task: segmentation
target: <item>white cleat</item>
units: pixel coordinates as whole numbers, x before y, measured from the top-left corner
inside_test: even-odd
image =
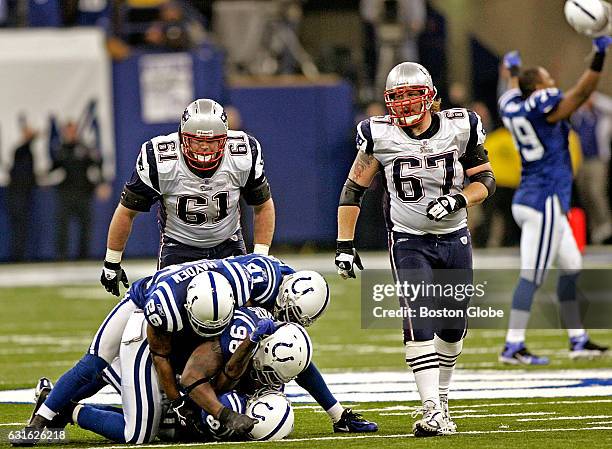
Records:
[[[457,432],[457,427],[456,425],[450,416],[449,408],[448,403],[448,395],[440,395],[440,404],[444,417],[446,421],[446,425],[440,430],[440,435],[448,435],[453,434]]]
[[[413,432],[416,437],[428,437],[448,434],[447,433],[447,422],[444,416],[444,414],[441,408],[436,406],[433,401],[425,401],[422,409],[417,410],[412,414],[414,416],[422,412],[423,416],[422,419],[416,421],[413,425]]]

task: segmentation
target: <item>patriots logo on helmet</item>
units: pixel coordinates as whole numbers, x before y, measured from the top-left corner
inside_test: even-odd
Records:
[[[221,119],[227,126],[228,121],[226,112],[223,110],[220,119],[221,117]]]
[[[185,109],[182,115],[182,116],[181,120],[183,124],[184,123],[190,118],[190,115],[188,109]]]

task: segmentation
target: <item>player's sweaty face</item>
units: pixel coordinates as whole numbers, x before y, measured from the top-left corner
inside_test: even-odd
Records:
[[[215,152],[219,151],[220,147],[220,143],[218,140],[214,141],[196,140],[192,139],[190,143],[190,149],[194,152],[198,153],[205,152]]]
[[[423,111],[424,107],[423,102],[415,102],[411,104],[403,107],[401,112],[406,115],[411,115],[419,113]],[[425,92],[418,90],[409,90],[411,91],[402,92],[398,93],[395,98],[396,101],[409,100],[423,95]]]

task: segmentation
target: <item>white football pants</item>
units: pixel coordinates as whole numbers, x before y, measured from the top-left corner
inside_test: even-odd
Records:
[[[544,282],[548,270],[553,263],[566,274],[578,272],[582,267],[582,256],[578,248],[566,215],[562,211],[558,198],[556,195],[546,198],[544,212],[524,205],[516,204],[512,205],[512,213],[516,222],[521,228],[520,254],[521,264],[521,277],[534,283],[539,286]]]

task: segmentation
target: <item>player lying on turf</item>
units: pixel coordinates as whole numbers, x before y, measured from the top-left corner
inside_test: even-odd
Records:
[[[236,305],[258,304],[271,310],[281,319],[295,319],[307,326],[321,315],[329,303],[329,290],[325,281],[318,273],[310,271],[295,271],[271,256],[247,255],[225,260],[201,261],[168,267],[134,283],[122,301],[111,311],[98,330],[87,354],[70,370],[61,377],[53,391],[42,405],[38,404],[36,413],[28,424],[29,428],[40,429],[52,425],[55,416],[80,400],[91,396],[104,385],[100,375],[119,354],[121,336],[130,315],[136,310],[144,310],[148,322],[147,331],[153,362],[165,392],[170,400],[178,400],[180,396],[173,373],[181,371],[185,360],[179,360],[172,353],[172,347],[178,343],[193,348],[207,336],[220,331],[217,327],[224,322],[220,318],[206,330],[198,313],[211,309],[214,302],[211,293],[212,283],[216,285],[217,303],[231,295]],[[377,431],[377,426],[343,408],[331,393],[315,365],[311,364],[307,372],[297,382],[310,393],[332,418],[335,432],[348,432]],[[231,316],[229,304],[233,301],[223,300],[227,307],[221,310],[225,317]],[[201,293],[189,295],[197,285],[203,289]]]
[[[219,393],[232,389],[239,396],[229,396],[235,399],[253,395],[262,389],[273,389],[281,391],[286,383],[307,371],[312,357],[312,344],[306,330],[298,324],[274,322],[270,313],[260,308],[244,307],[236,310],[232,321],[216,342],[208,342],[201,345],[192,353],[181,377],[181,384],[194,385],[189,394],[199,404],[201,394],[207,394],[209,382],[213,382],[215,390]],[[166,417],[166,438],[170,438],[174,441],[208,441],[212,439],[236,439],[241,437],[205,410],[202,414],[202,421],[195,427],[180,426],[182,419],[171,409]],[[266,436],[266,439],[283,437],[280,433],[271,434],[270,422],[257,423],[248,438],[259,439],[253,435]],[[288,412],[285,407],[280,407],[285,412],[274,419],[280,419],[279,428],[284,426]],[[232,405],[235,411],[241,411],[238,400]],[[172,422],[177,423],[174,427],[167,425]],[[269,432],[261,431],[265,427]],[[200,432],[201,427],[207,431]]]
[[[169,415],[177,424],[175,439],[205,441],[211,436],[205,430],[203,417],[236,438],[253,429],[256,420],[225,406],[217,400],[216,392],[224,387],[216,383],[227,383],[228,379],[222,379],[223,371],[237,375],[237,370],[244,371],[252,356],[252,347],[267,335],[275,332],[279,325],[273,322],[272,315],[260,308],[242,308],[226,326],[224,333],[200,345],[193,354],[183,354],[190,359],[181,380],[181,400],[170,403]],[[135,311],[130,318],[122,336],[122,343],[119,357],[107,371],[112,370],[113,384],[121,394],[122,410],[113,407],[77,404],[68,416],[64,413],[55,418],[75,423],[81,427],[99,434],[111,440],[122,443],[140,444],[153,441],[157,435],[163,408],[162,393],[157,374],[149,358],[150,350],[148,346],[146,332],[147,323],[142,311]],[[310,339],[304,329],[296,324],[281,325],[278,334],[262,342],[261,349],[254,358],[259,371],[254,370],[257,387],[277,387],[282,382],[289,381],[308,366],[312,355]],[[237,328],[241,335],[249,336],[248,357],[244,357],[245,352],[241,349],[237,351],[240,356],[224,370],[224,365],[231,356],[230,348],[236,350],[237,341],[233,337]],[[252,325],[256,321],[258,325],[247,333],[243,327]],[[242,390],[254,393],[256,386]],[[222,358],[220,347],[226,350]],[[183,346],[176,352],[185,352]]]

